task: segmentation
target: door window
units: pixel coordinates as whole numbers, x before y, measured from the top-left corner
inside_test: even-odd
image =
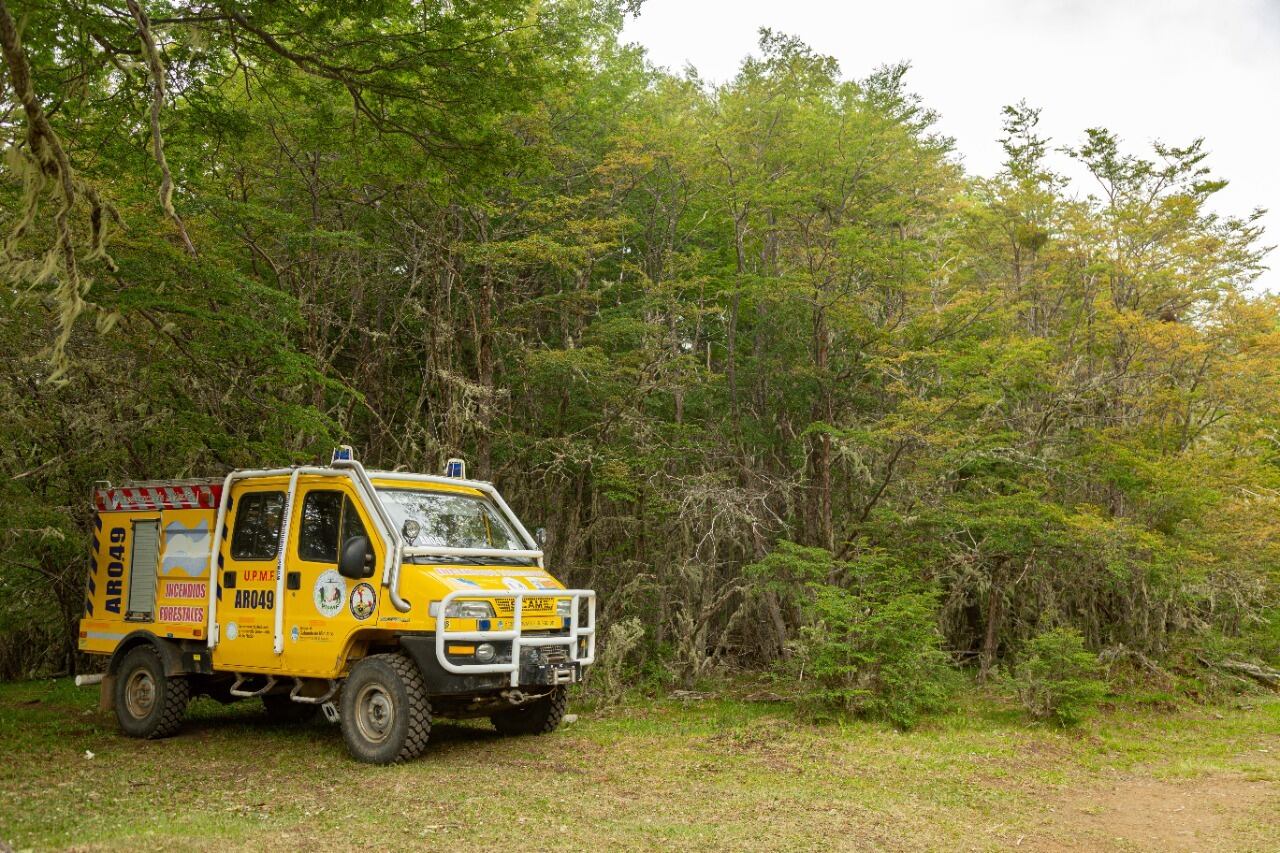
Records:
[[[273,560],[277,554],[283,513],[284,492],[252,492],[243,495],[240,499],[232,538],[231,557],[237,560]]]
[[[301,560],[337,564],[340,547],[353,537],[367,535],[354,503],[342,491],[312,490],[304,500],[298,542],[298,555]]]

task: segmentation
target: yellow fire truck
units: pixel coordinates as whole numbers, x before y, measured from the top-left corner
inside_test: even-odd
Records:
[[[595,656],[595,592],[565,588],[544,570],[540,536],[532,537],[491,483],[466,479],[462,460],[448,460],[445,476],[367,470],[342,446],[328,466],[234,471],[223,479],[103,484],[95,490],[94,562],[78,636],[81,651],[110,657],[101,684],[102,707],[114,710],[124,733],[150,739],[176,733],[191,697],[205,694],[225,702],[259,696],[269,714],[282,720],[313,716],[318,708],[340,725],[351,756],[371,763],[390,763],[418,756],[427,745],[432,717],[488,717],[502,734],[542,734],[557,727],[566,709],[566,686],[578,681]]]

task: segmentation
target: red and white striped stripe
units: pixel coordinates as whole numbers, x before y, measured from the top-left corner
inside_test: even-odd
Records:
[[[124,487],[101,488],[95,489],[95,504],[99,512],[160,510],[165,509],[213,509],[218,506],[222,491],[222,482],[211,481],[207,484],[161,484]]]

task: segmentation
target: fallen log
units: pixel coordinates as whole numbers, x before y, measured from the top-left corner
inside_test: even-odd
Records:
[[[1280,689],[1280,671],[1264,666],[1243,661],[1227,659],[1215,664],[1201,657],[1197,658],[1206,668],[1215,669],[1220,669],[1236,675],[1243,675],[1264,686],[1274,689]]]

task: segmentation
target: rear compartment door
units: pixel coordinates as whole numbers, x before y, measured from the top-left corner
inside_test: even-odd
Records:
[[[132,549],[127,590],[127,601],[126,620],[131,621],[152,622],[155,615],[157,573],[159,564],[160,544],[160,518],[132,521]]]

